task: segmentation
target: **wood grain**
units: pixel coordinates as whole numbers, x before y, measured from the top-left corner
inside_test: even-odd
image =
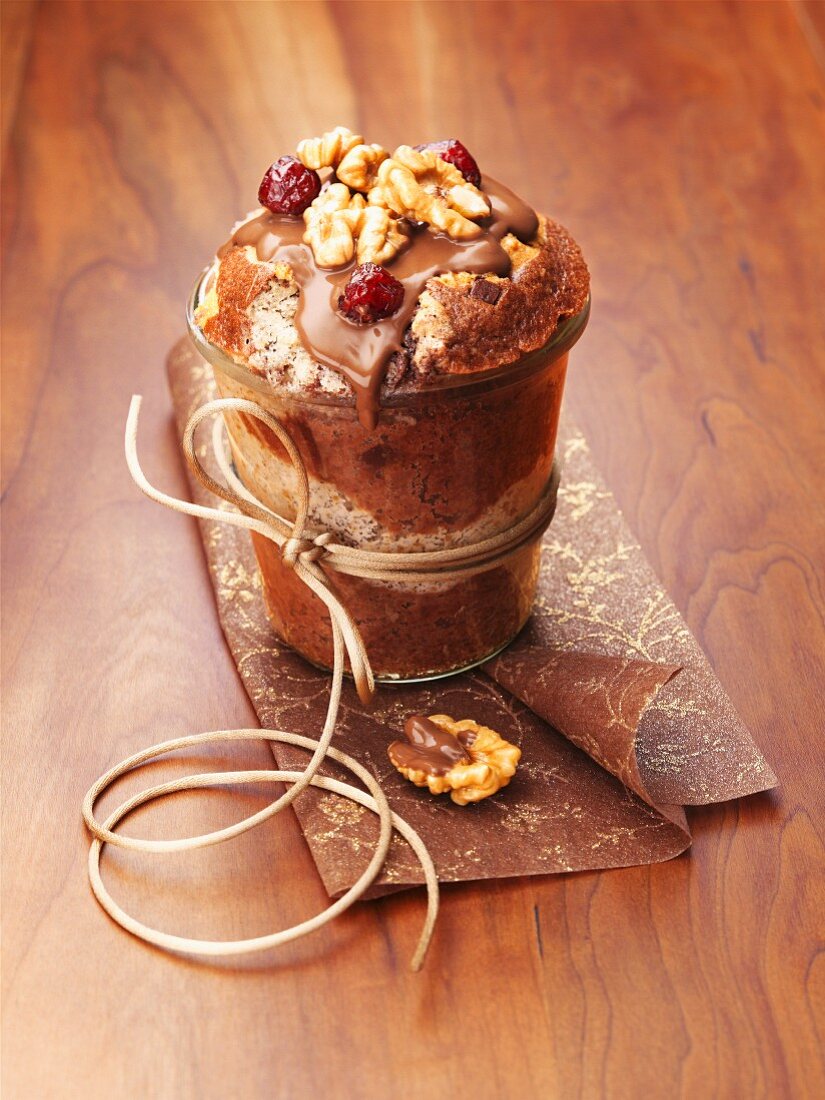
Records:
[[[825,360],[823,356],[825,77],[815,49],[821,10],[813,4],[48,3],[4,5],[3,557],[4,1097],[293,1096],[810,1097],[825,1095],[821,1050],[823,1021],[821,732],[825,721]],[[88,895],[79,802],[90,780],[116,759],[160,737],[254,721],[220,634],[195,527],[138,497],[119,454],[129,394],[145,393],[144,452],[152,479],[183,493],[162,368],[193,279],[236,216],[248,209],[268,158],[335,122],[350,122],[384,143],[459,134],[486,169],[571,226],[593,267],[594,318],[572,364],[568,399],[635,532],[783,783],[777,794],[690,814],[696,841],[689,857],[654,867],[448,890],[433,955],[421,977],[404,970],[421,914],[422,898],[407,895],[363,906],[324,933],[267,957],[210,967],[153,952],[110,925]],[[162,865],[113,855],[106,864],[113,890],[150,922],[196,934],[235,936],[282,926],[325,905],[325,896],[291,817],[230,845]],[[136,814],[135,831],[190,833],[236,814],[228,795],[173,800],[156,820]],[[243,760],[267,765],[264,746],[244,750]]]

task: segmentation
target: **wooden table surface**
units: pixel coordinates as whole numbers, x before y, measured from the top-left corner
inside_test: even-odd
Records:
[[[822,732],[825,721],[825,371],[823,317],[825,214],[825,9],[817,3],[389,3],[7,3],[3,4],[3,367],[4,1097],[70,1097],[796,1097],[825,1095],[822,1067]],[[593,320],[573,359],[567,397],[632,527],[780,779],[778,792],[689,813],[696,840],[689,854],[662,866],[448,888],[426,971],[406,970],[424,908],[421,892],[358,906],[331,928],[270,955],[208,965],[154,951],[113,926],[89,896],[80,800],[91,779],[121,757],[167,735],[255,724],[219,628],[195,524],[148,503],[131,485],[120,447],[129,394],[146,395],[142,446],[151,478],[184,494],[163,368],[164,352],[180,336],[186,291],[234,220],[253,205],[262,168],[301,138],[343,121],[385,144],[459,135],[487,169],[573,229],[593,267]],[[145,919],[173,931],[229,938],[274,930],[322,908],[327,900],[290,812],[237,842],[185,857],[106,857],[111,889]],[[134,820],[134,832],[183,835],[237,817],[237,795],[190,795]],[[263,744],[220,756],[269,766]],[[264,804],[264,790],[243,796],[248,807]]]

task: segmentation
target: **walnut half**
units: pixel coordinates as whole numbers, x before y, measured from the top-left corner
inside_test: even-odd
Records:
[[[389,263],[411,242],[402,222],[392,216],[386,209],[367,204],[362,211],[358,228],[357,249],[357,259],[359,264],[370,262],[381,265]]]
[[[349,263],[355,254],[355,242],[365,201],[362,195],[353,195],[343,183],[335,183],[325,188],[303,213],[306,228],[303,239],[312,249],[317,265],[323,268],[334,268]]]
[[[378,144],[358,144],[350,149],[341,160],[336,169],[337,178],[355,190],[367,192],[375,183],[380,164],[388,159],[388,153]]]
[[[354,147],[363,144],[363,137],[354,133],[347,128],[339,126],[317,138],[304,139],[297,145],[297,156],[307,168],[315,170],[327,167],[335,168]]]
[[[395,741],[388,748],[389,759],[402,775],[418,786],[427,787],[432,794],[450,793],[453,801],[460,805],[483,800],[507,785],[514,774],[521,756],[521,749],[503,739],[497,732],[470,719],[456,721],[446,715],[433,715],[428,718],[411,717],[405,725],[406,742]]]

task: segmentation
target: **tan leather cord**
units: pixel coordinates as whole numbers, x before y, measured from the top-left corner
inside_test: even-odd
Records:
[[[280,547],[283,559],[328,608],[333,638],[333,667],[327,715],[318,741],[280,730],[235,730],[192,735],[157,744],[121,762],[98,779],[84,797],[83,818],[94,838],[89,855],[89,877],[94,895],[110,917],[137,936],[162,948],[211,956],[241,953],[274,947],[318,929],[352,905],[376,879],[386,859],[394,827],[412,847],[423,867],[428,891],[427,918],[411,965],[414,971],[421,967],[438,911],[438,882],[432,861],[421,839],[404,820],[393,813],[377,781],[360,763],[331,747],[340,701],[346,657],[361,701],[367,704],[376,689],[370,663],[357,625],[328,583],[327,569],[381,582],[439,580],[494,568],[501,560],[538,536],[553,518],[559,477],[556,467],[534,511],[507,531],[467,547],[399,554],[363,550],[333,542],[330,533],[312,531],[307,524],[310,502],[308,476],[298,449],[278,420],[254,402],[235,398],[212,401],[195,411],[185,428],[182,445],[188,463],[198,479],[210,492],[239,510],[218,509],[179,500],[153,487],[142,472],[137,453],[137,432],[141,397],[133,396],[126,425],[125,446],[128,469],[139,488],[153,500],[179,512],[256,531]],[[154,930],[126,913],[108,894],[100,873],[100,853],[106,842],[128,849],[157,852],[183,851],[226,841],[264,822],[293,802],[310,784],[348,797],[379,815],[380,831],[375,853],[360,879],[324,912],[289,929],[246,940],[226,941],[198,940]],[[195,450],[195,431],[206,417],[227,410],[242,411],[262,421],[273,431],[286,450],[298,478],[296,518],[290,522],[263,505],[240,482],[227,459],[219,419],[212,434],[216,458],[228,484],[222,486],[202,467]],[[171,751],[208,742],[254,739],[281,741],[314,751],[304,772],[270,770],[206,773],[151,787],[123,803],[101,824],[94,816],[94,805],[102,793],[123,774]],[[263,781],[291,783],[290,789],[264,809],[226,828],[192,837],[155,841],[121,836],[114,827],[135,808],[151,800],[183,790]],[[317,773],[327,755],[349,768],[367,787],[370,794]]]
[[[94,804],[102,792],[115,780],[132,769],[167,753],[206,743],[265,739],[317,750],[318,742],[286,731],[243,729],[187,736],[157,744],[125,760],[101,777],[85,796],[82,816],[95,838],[89,852],[88,871],[93,894],[110,917],[134,935],[164,949],[210,956],[241,954],[275,947],[316,930],[348,909],[374,881],[386,860],[393,827],[408,841],[424,869],[428,897],[427,916],[410,966],[415,971],[421,968],[437,917],[439,894],[435,868],[423,842],[407,822],[392,812],[380,785],[362,764],[331,746],[326,754],[358,776],[370,793],[328,777],[313,775],[309,783],[353,800],[379,815],[381,828],[374,856],[356,883],[334,903],[315,917],[282,931],[248,939],[229,941],[199,940],[158,931],[135,919],[117,904],[105,888],[100,872],[100,856],[103,845],[109,842],[131,849],[149,851],[178,851],[215,843],[215,833],[193,838],[156,842],[113,834],[114,827],[135,808],[151,800],[184,790],[259,782],[305,783],[307,772],[265,770],[207,773],[189,776],[144,790],[119,806],[101,826],[94,817]],[[251,827],[252,818],[247,819],[236,832]]]

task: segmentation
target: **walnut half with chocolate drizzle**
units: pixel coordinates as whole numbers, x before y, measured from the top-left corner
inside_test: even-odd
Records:
[[[406,721],[404,730],[407,740],[394,742],[388,746],[389,759],[402,775],[418,786],[428,788],[432,794],[450,793],[452,800],[461,806],[482,800],[507,785],[514,774],[521,756],[521,750],[503,739],[498,733],[469,719],[457,721],[446,715],[433,715],[428,718],[413,715]]]

